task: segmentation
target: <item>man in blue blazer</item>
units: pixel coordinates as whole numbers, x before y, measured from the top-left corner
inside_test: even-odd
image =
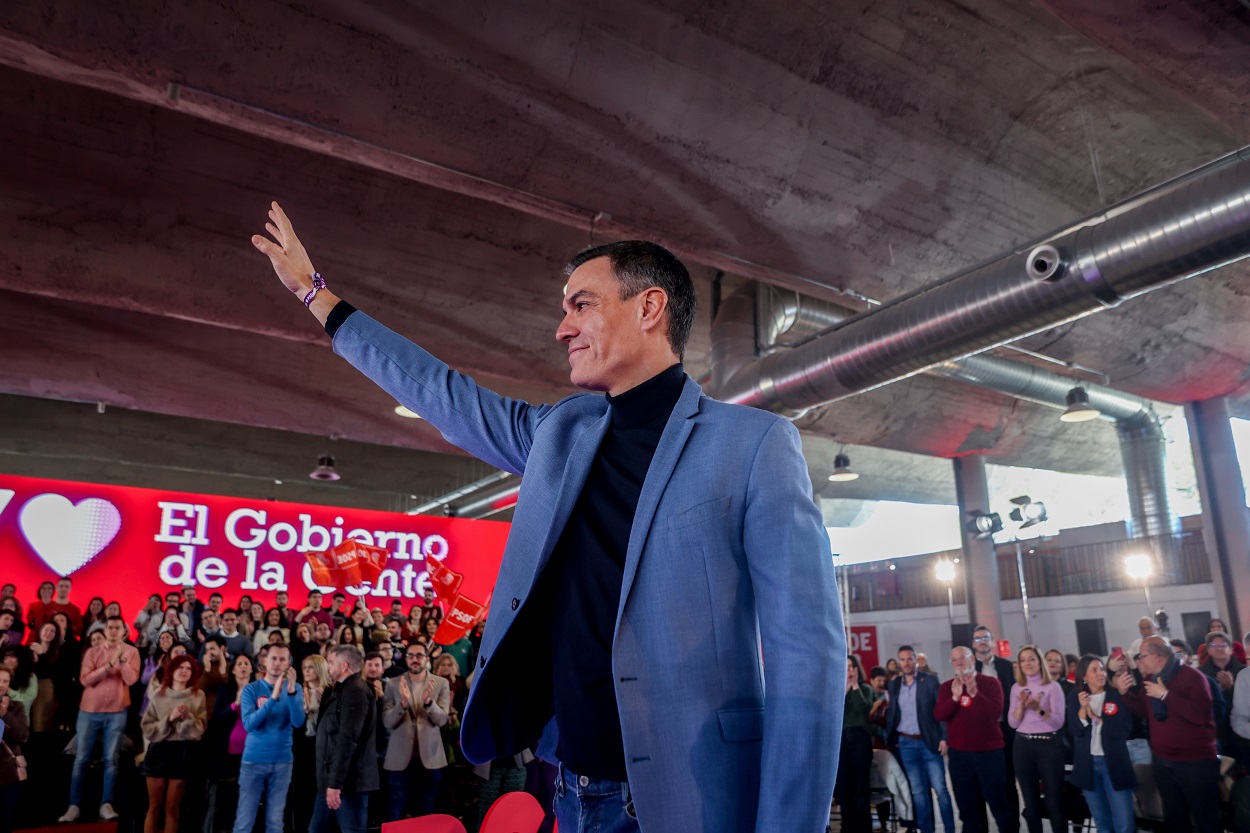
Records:
[[[913,798],[915,821],[921,833],[935,833],[935,820],[930,790],[936,793],[945,833],[954,833],[954,813],[950,795],[947,788],[944,756],[946,752],[946,726],[933,715],[940,685],[936,675],[916,670],[916,653],[911,645],[902,645],[896,653],[902,673],[889,682],[889,711],[887,715],[887,744],[897,752],[908,779]]]
[[[774,414],[713,401],[682,371],[681,355],[694,320],[694,288],[682,263],[656,244],[628,240],[583,252],[570,263],[558,339],[568,350],[572,381],[589,392],[537,407],[493,394],[334,296],[316,271],[276,202],[266,228],[274,238],[252,237],[289,290],[301,298],[334,338],[334,350],[461,447],[497,467],[524,476],[460,733],[466,758],[483,762],[530,747],[560,767],[555,811],[562,831],[808,831],[825,830],[835,779],[845,678],[846,646],[828,542],[794,427]]]

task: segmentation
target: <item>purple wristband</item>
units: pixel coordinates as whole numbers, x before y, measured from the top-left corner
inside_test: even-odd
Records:
[[[303,302],[306,307],[310,307],[312,302],[319,291],[326,288],[326,283],[319,273],[314,272],[312,276],[313,285],[311,290],[304,297]]]

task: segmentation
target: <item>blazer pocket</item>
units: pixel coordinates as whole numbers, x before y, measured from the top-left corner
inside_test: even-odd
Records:
[[[725,496],[703,502],[687,508],[680,510],[675,514],[669,516],[659,525],[663,528],[680,528],[694,525],[712,519],[718,518],[728,513],[731,503],[731,496]]]
[[[764,713],[764,708],[749,708],[745,709],[722,709],[717,712],[723,736],[727,742],[745,742],[761,740],[763,735]]]

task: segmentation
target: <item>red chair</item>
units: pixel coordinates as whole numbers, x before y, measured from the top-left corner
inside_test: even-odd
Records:
[[[434,814],[425,816],[403,819],[385,823],[381,827],[382,833],[466,833],[466,829],[460,821],[453,816],[441,814]]]
[[[539,802],[530,793],[520,792],[511,792],[500,796],[488,810],[479,833],[536,833],[541,825],[545,815]]]

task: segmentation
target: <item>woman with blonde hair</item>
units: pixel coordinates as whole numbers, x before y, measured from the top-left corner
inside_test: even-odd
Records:
[[[164,833],[174,833],[178,830],[180,810],[187,780],[193,777],[196,770],[195,757],[207,724],[205,693],[194,686],[200,668],[195,660],[184,654],[169,659],[162,683],[151,698],[141,720],[140,727],[148,748],[141,768],[147,780],[149,805],[143,833],[155,833],[163,827],[159,822],[164,811]]]
[[[1025,804],[1024,814],[1030,833],[1042,833],[1042,798],[1043,792],[1053,831],[1067,829],[1062,801],[1065,759],[1062,731],[1065,726],[1065,696],[1060,686],[1051,677],[1040,650],[1035,645],[1023,645],[1017,655],[1018,671],[1007,702],[1009,707],[1008,723],[1016,732],[1013,753],[1015,772]]]
[[[304,658],[300,666],[305,712],[305,721],[302,727],[294,729],[293,745],[294,765],[289,802],[293,813],[294,830],[309,830],[316,794],[316,735],[321,703],[332,684],[326,659],[318,653]]]

